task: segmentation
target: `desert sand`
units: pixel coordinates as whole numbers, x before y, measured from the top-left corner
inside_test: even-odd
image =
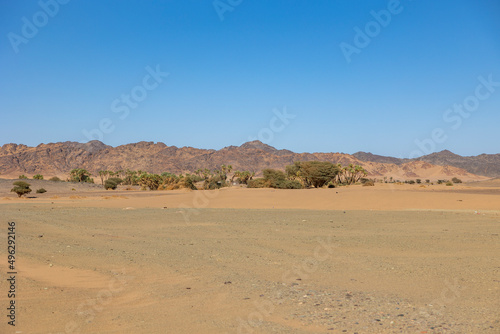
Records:
[[[19,199],[9,191],[13,180],[0,180],[1,249],[7,249],[7,222],[16,221],[16,327],[7,326],[8,281],[2,279],[0,286],[3,312],[0,333],[476,333],[480,332],[499,333],[500,285],[500,185],[497,181],[452,186],[377,184],[373,187],[352,186],[329,189],[288,190],[229,188],[212,191],[150,191],[128,190],[105,191],[96,186],[29,180],[34,190],[42,186],[49,192]],[[7,272],[7,255],[3,250],[0,268],[3,278]]]

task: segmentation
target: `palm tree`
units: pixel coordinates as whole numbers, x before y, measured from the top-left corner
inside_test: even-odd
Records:
[[[104,180],[107,179],[108,173],[108,171],[106,170],[100,170],[99,172],[98,170],[99,177],[100,175],[102,185],[104,184]]]
[[[87,180],[91,175],[91,173],[84,169],[74,169],[70,171],[70,176],[71,176],[73,180],[77,180],[79,182],[83,182]]]

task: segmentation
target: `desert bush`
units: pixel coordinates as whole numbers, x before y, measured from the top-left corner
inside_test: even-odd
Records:
[[[303,188],[302,183],[296,180],[290,180],[286,178],[286,174],[282,171],[273,169],[265,169],[263,172],[264,179],[271,188],[282,189],[299,189]]]
[[[284,184],[282,189],[303,189],[303,187],[302,183],[296,180],[286,180]]]
[[[308,161],[304,162],[296,162],[292,165],[286,166],[286,173],[285,177],[293,180],[297,178],[301,180],[306,187],[313,186],[317,188],[323,186],[329,182],[335,179],[341,171],[338,165],[335,165],[329,162],[317,161]]]
[[[197,190],[197,187],[195,186],[195,182],[199,182],[200,181],[199,178],[194,175],[187,175],[183,178],[177,183],[181,186],[180,187],[189,189],[193,190]]]
[[[163,180],[161,176],[157,174],[143,173],[139,176],[138,183],[141,187],[141,189],[146,189],[146,187],[150,189],[151,190],[158,190],[159,186],[162,184]]]
[[[74,169],[70,171],[70,175],[69,180],[71,182],[81,182],[94,183],[94,180],[90,177],[91,173],[84,169],[78,168],[80,169]]]
[[[431,182],[429,181],[431,180],[427,179],[424,181],[428,184]]]
[[[23,174],[21,175],[19,175],[18,178],[21,179],[28,179],[28,177]]]
[[[451,181],[454,183],[462,183],[462,180],[457,178],[458,177],[453,177]]]
[[[375,179],[361,178],[360,181],[363,186],[374,186],[376,181]]]
[[[112,180],[109,179],[104,182],[104,188],[107,190],[111,189],[114,190],[117,188],[118,184]]]
[[[421,184],[421,179],[416,179],[416,183],[419,184]]]
[[[227,185],[224,179],[221,177],[217,175],[215,175],[207,179],[205,179],[203,187],[206,190],[210,190],[222,188],[222,187],[227,186]]]
[[[171,190],[180,188],[180,185],[176,185],[180,182],[180,177],[174,174],[166,172],[165,172],[161,174],[162,180],[162,182],[158,189],[161,190],[166,190],[164,189]]]
[[[405,183],[410,184],[415,184],[415,181],[413,180],[406,180]]]
[[[39,188],[41,189],[37,189],[36,192],[37,193],[44,193],[48,191],[43,188]]]
[[[264,169],[263,172],[264,179],[269,181],[270,183],[270,187],[275,188],[281,188],[283,187],[286,180],[286,176],[284,172],[279,170],[271,169]]]
[[[236,180],[236,182],[240,184],[248,184],[249,181],[253,179],[253,176],[255,176],[255,172],[245,171],[235,171],[231,179],[231,182],[233,182],[235,178]]]
[[[33,179],[39,180],[43,180],[44,179],[43,175],[39,174],[37,174],[33,176]]]
[[[337,183],[342,184],[349,185],[354,184],[360,180],[360,178],[367,175],[366,170],[362,166],[350,164],[344,168],[339,164],[335,165],[335,167],[339,169],[339,173],[337,174],[336,179]]]
[[[191,180],[191,181],[195,183],[197,182],[204,181],[204,178],[198,175],[191,174],[187,174],[187,175]]]
[[[170,190],[183,189],[183,188],[187,189],[196,190],[198,189],[195,184],[195,181],[200,179],[194,175],[189,174],[178,176],[172,174],[165,177],[163,183],[159,186],[158,190]]]
[[[22,181],[17,181],[13,183],[14,186],[11,190],[11,192],[14,192],[20,197],[24,195],[28,194],[32,191],[30,188],[30,184],[26,182]]]
[[[122,179],[124,180],[123,184],[126,185],[137,185],[138,178],[138,174],[140,174],[136,171],[128,170],[128,168],[125,172],[125,177]]]
[[[58,182],[62,181],[61,179],[56,176],[55,176],[51,178],[50,177],[49,181]]]
[[[264,179],[265,178],[258,178],[248,181],[247,186],[249,188],[265,188],[270,187],[270,183],[269,181]]]
[[[447,181],[446,184],[446,186],[453,186],[453,182],[449,181]]]
[[[449,181],[447,180],[437,180],[437,184],[441,184],[446,183]]]
[[[203,188],[207,190],[212,189],[218,189],[222,187],[226,187],[230,184],[227,181],[227,174],[231,172],[233,166],[229,165],[220,165],[222,166],[213,170],[204,169],[203,171],[199,170],[196,173],[203,174],[204,183]]]

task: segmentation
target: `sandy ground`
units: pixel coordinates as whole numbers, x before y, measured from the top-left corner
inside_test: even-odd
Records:
[[[351,186],[334,189],[286,190],[232,188],[215,191],[174,191],[146,192],[135,190],[103,191],[100,187],[29,180],[34,190],[43,187],[49,191],[44,194],[29,194],[36,198],[19,199],[9,191],[13,180],[0,180],[0,247],[4,250],[0,259],[2,319],[0,333],[476,333],[481,332],[500,333],[500,259],[500,185],[463,184],[452,187],[378,184],[374,187]],[[16,327],[6,325],[9,283],[4,278],[7,272],[7,224],[16,221]]]

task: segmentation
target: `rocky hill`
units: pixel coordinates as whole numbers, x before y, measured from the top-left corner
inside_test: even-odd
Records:
[[[6,144],[0,147],[0,175],[4,177],[16,177],[20,174],[31,176],[38,173],[47,176],[66,176],[72,168],[85,168],[95,175],[100,170],[141,170],[156,173],[167,172],[178,173],[192,172],[199,168],[213,169],[223,164],[231,164],[235,170],[249,170],[259,173],[266,168],[282,169],[295,161],[321,160],[344,165],[353,164],[360,164],[368,171],[369,176],[378,178],[391,177],[404,180],[413,178],[432,179],[459,177],[465,180],[480,180],[485,178],[450,165],[440,166],[424,161],[401,162],[389,158],[381,162],[368,160],[370,155],[359,156],[340,153],[297,153],[287,150],[280,150],[259,141],[248,142],[240,146],[231,146],[218,150],[196,149],[198,148],[169,146],[160,142],[141,142],[113,147],[98,141],[92,141],[87,143],[67,142],[44,144],[32,147],[20,144]]]
[[[423,161],[434,165],[443,166],[454,166],[465,170],[473,174],[491,177],[500,177],[500,154],[483,154],[476,156],[461,156],[453,153],[448,150],[442,150],[444,151],[434,153],[410,160],[411,159],[402,159],[391,157],[376,155],[364,152],[358,152],[352,155],[365,162],[391,163],[399,165],[413,161]]]

